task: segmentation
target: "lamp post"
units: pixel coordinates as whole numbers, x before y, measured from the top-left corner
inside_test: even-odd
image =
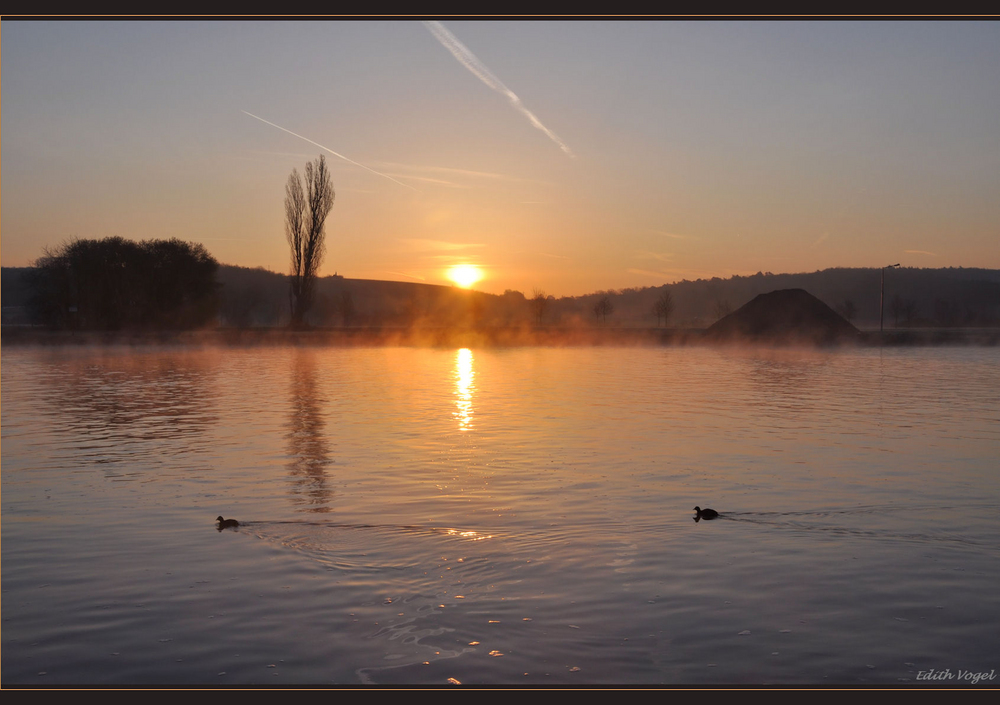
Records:
[[[901,265],[897,262],[896,264],[888,265],[881,268],[880,297],[880,345],[882,344],[884,321],[884,275],[885,269],[897,268]]]

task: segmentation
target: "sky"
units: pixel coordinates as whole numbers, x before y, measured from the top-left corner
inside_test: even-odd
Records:
[[[476,265],[484,277],[473,288],[489,292],[542,290],[557,296],[702,278],[884,265],[1000,268],[1000,23],[955,21],[311,21],[8,21],[0,23],[1,260],[4,266],[23,266],[73,238],[174,238],[201,243],[222,263],[287,272],[289,256],[284,230],[284,188],[290,172],[325,154],[337,197],[327,222],[327,254],[320,274],[445,284],[449,266]]]

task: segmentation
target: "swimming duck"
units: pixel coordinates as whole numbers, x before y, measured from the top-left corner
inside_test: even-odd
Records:
[[[220,530],[226,528],[234,528],[239,526],[239,522],[234,519],[224,519],[221,515],[217,517],[218,527]]]
[[[717,518],[720,514],[718,512],[710,508],[702,509],[697,506],[693,509],[696,513],[696,519],[702,519],[709,520]]]

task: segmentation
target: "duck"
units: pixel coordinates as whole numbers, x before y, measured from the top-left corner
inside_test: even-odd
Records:
[[[711,508],[702,509],[697,506],[693,509],[696,513],[696,519],[701,519],[710,520],[719,517],[719,513]]]
[[[218,526],[219,530],[227,528],[234,528],[239,527],[239,522],[234,519],[224,519],[221,515],[217,517]]]

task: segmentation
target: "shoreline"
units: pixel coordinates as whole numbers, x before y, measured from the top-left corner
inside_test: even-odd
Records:
[[[768,347],[879,347],[879,331],[862,331],[857,339],[828,341],[789,337],[778,339],[715,339],[708,337],[702,329],[617,327],[494,327],[472,328],[424,327],[347,327],[294,330],[286,328],[218,328],[188,331],[69,331],[30,326],[3,326],[0,330],[0,343],[17,346],[80,346],[85,345],[126,346],[176,345],[239,347],[263,345],[443,347],[492,346],[501,347],[560,346],[670,346],[697,345],[726,346],[747,344]],[[882,343],[886,347],[965,345],[990,347],[1000,345],[1000,328],[931,328],[925,329],[896,329],[885,331]]]

